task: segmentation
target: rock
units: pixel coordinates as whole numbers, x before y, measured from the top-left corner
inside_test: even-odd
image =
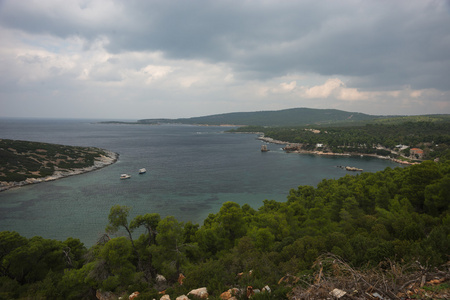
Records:
[[[162,300],[170,300],[170,296],[168,295],[164,295],[159,299]]]
[[[227,292],[223,292],[220,296],[220,299],[225,300],[229,300],[232,296],[230,292],[229,291],[225,291]]]
[[[192,295],[198,298],[203,299],[207,299],[209,295],[208,294],[206,286],[201,288],[195,289],[189,292],[188,295]]]
[[[220,299],[226,300],[230,300],[234,298],[235,299],[234,295],[235,296],[239,294],[239,290],[236,288],[232,288],[225,292],[224,292],[220,295]]]
[[[184,295],[177,297],[176,300],[189,300],[189,298],[185,295]]]
[[[431,280],[427,283],[433,285],[438,285],[442,283],[446,280],[445,276],[444,278]]]
[[[137,291],[133,292],[129,297],[129,300],[134,300],[132,299],[138,298],[140,293]]]
[[[252,286],[248,286],[247,289],[247,294],[246,292],[247,298],[251,298],[252,295],[253,297],[254,293]]]
[[[156,279],[157,282],[160,283],[165,283],[166,281],[166,279],[163,275],[157,274]]]
[[[271,293],[271,290],[269,286],[267,285],[263,287],[262,292],[266,292]]]
[[[339,298],[343,297],[346,293],[345,291],[338,289],[334,288],[336,289],[333,289],[330,293],[330,295],[339,299]]]
[[[181,285],[183,285],[183,282],[186,277],[181,273],[179,274],[178,283]]]
[[[114,300],[118,299],[116,295],[115,295],[111,292],[103,292],[99,290],[97,290],[96,293],[96,298],[100,300]]]

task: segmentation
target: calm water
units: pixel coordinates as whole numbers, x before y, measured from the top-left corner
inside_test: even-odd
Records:
[[[85,120],[56,120],[0,119],[0,138],[36,141],[81,146],[95,146],[119,153],[120,157],[117,163],[99,170],[50,182],[27,186],[0,193],[0,230],[14,230],[27,237],[38,235],[48,238],[64,240],[68,237],[78,237],[90,247],[104,231],[110,207],[116,204],[131,206],[131,217],[141,214],[157,212],[162,216],[172,215],[181,221],[191,221],[201,224],[208,214],[217,212],[223,202],[232,201],[258,208],[266,198],[284,202],[290,189],[302,185],[316,185],[324,178],[338,178],[350,173],[335,166],[350,165],[372,172],[399,166],[389,161],[370,158],[350,157],[322,157],[310,155],[287,154],[282,151],[280,145],[269,144],[270,153],[260,153],[261,143],[254,134],[232,134],[223,132],[229,128],[180,125],[163,125],[157,126],[100,124]],[[133,177],[128,180],[119,180],[120,173],[129,173]],[[138,170],[144,166],[147,170],[146,174],[138,175]]]

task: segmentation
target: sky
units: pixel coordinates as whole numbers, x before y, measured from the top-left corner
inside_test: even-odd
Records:
[[[136,0],[0,0],[0,117],[132,119],[155,118],[185,118],[232,112],[279,110],[300,107],[341,110],[378,115],[450,114],[450,0],[322,0],[283,1],[277,0],[150,1]]]

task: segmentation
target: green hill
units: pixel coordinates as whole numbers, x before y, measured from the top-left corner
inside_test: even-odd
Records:
[[[9,183],[19,182],[34,179],[42,178],[58,174],[58,176],[69,175],[76,170],[80,171],[85,168],[96,168],[111,163],[115,159],[110,157],[112,154],[105,150],[92,147],[81,147],[35,142],[4,139],[0,139],[0,191],[11,186]],[[40,181],[29,181],[35,183]]]
[[[283,126],[296,126],[314,124],[322,124],[343,123],[375,120],[383,117],[354,112],[349,112],[333,109],[292,108],[294,109],[289,109],[274,111],[241,112],[229,113],[198,117],[174,119],[143,119],[138,121],[138,123],[146,124],[169,123],[195,124],[218,125],[228,124],[237,125]]]

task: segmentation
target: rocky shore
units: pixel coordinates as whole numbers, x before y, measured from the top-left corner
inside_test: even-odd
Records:
[[[29,178],[23,181],[17,182],[12,182],[0,181],[0,192],[13,188],[19,187],[30,184],[34,184],[39,183],[51,181],[70,176],[77,175],[89,172],[102,168],[115,163],[119,159],[119,154],[117,153],[106,150],[104,150],[106,155],[101,155],[100,157],[96,158],[93,165],[88,167],[83,168],[63,169],[56,169],[52,175],[40,178]]]
[[[341,153],[327,152],[316,150],[312,150],[314,151],[299,149],[297,144],[295,144],[283,141],[277,140],[272,139],[272,138],[261,135],[258,139],[268,143],[283,145],[287,145],[283,149],[289,153],[308,154],[320,155],[335,156],[364,156],[373,157],[381,159],[388,159],[396,163],[407,165],[419,164],[416,162],[410,162],[378,155],[374,154],[356,153]]]

